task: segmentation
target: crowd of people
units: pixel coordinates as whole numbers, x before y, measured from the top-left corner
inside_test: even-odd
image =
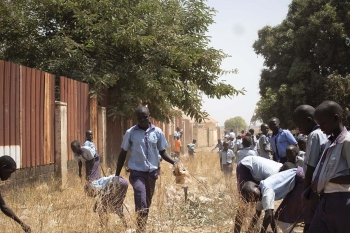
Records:
[[[342,121],[344,114],[343,109],[334,101],[324,101],[316,109],[308,105],[302,105],[296,108],[292,116],[292,120],[299,133],[293,135],[289,130],[281,129],[279,118],[273,117],[266,123],[261,124],[261,133],[255,136],[252,128],[246,134],[243,130],[240,135],[236,137],[232,129],[218,143],[214,149],[219,148],[220,166],[225,175],[232,177],[233,163],[237,163],[236,168],[236,174],[239,193],[243,201],[236,215],[234,232],[240,232],[244,213],[244,203],[256,202],[256,213],[247,232],[251,232],[263,210],[265,214],[260,232],[265,232],[270,225],[273,231],[277,233],[277,226],[284,232],[292,232],[297,223],[304,222],[304,232],[314,233],[323,232],[348,232],[350,228],[350,223],[345,220],[350,213],[350,134]],[[284,199],[275,212],[274,201]]]
[[[237,212],[235,221],[234,232],[240,232],[245,214],[245,206],[250,202],[256,203],[256,212],[253,217],[248,233],[255,229],[259,218],[264,211],[264,216],[260,232],[266,232],[269,226],[277,233],[277,225],[284,232],[292,232],[296,224],[300,222],[305,222],[304,232],[312,233],[327,232],[348,232],[350,228],[350,222],[346,220],[350,214],[350,135],[342,120],[344,113],[342,108],[336,103],[332,101],[324,101],[316,109],[308,105],[302,105],[296,108],[292,116],[293,122],[300,132],[299,136],[294,136],[290,131],[281,128],[279,119],[275,117],[271,118],[268,123],[261,124],[261,133],[255,136],[253,128],[246,133],[242,131],[241,135],[236,136],[232,129],[212,150],[219,149],[220,168],[228,178],[232,177],[235,162],[236,170],[237,187],[242,201]],[[177,164],[179,160],[168,155],[166,149],[168,144],[161,129],[151,124],[149,120],[150,114],[148,108],[143,105],[134,110],[138,123],[126,131],[122,143],[115,174],[110,176],[101,176],[99,167],[100,163],[100,158],[92,139],[92,131],[86,131],[86,141],[82,147],[78,141],[72,141],[71,146],[75,159],[78,163],[79,175],[83,179],[81,168],[85,163],[85,190],[88,196],[99,197],[93,209],[97,212],[101,219],[101,224],[105,225],[108,220],[108,213],[117,213],[126,227],[123,211],[123,204],[130,181],[134,193],[134,198],[137,226],[137,232],[145,232],[149,212],[159,173],[159,167],[161,159],[173,165]],[[16,169],[16,162],[9,156],[1,156],[0,161],[0,180],[7,180]],[[20,224],[25,232],[31,232],[30,227],[20,220],[6,204],[0,195],[0,205],[2,212]],[[129,173],[129,182],[120,175],[127,157],[128,151],[131,155],[127,163]],[[179,140],[181,134],[174,135],[175,143],[175,152],[180,152],[182,146]],[[194,155],[195,140],[187,146],[190,157]],[[275,200],[283,200],[275,212]]]

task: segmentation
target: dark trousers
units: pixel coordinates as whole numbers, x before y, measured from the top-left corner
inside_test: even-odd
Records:
[[[283,164],[286,162],[287,162],[287,158],[285,157],[282,158],[281,157],[279,162]]]
[[[236,170],[237,183],[239,192],[241,192],[243,186],[245,182],[250,181],[254,182],[254,183],[258,184],[261,182],[256,181],[253,177],[251,173],[250,169],[241,164],[241,162],[240,161],[237,165]]]
[[[318,205],[310,227],[307,233],[345,233],[350,232],[350,193],[346,192],[340,192],[336,193],[327,193],[322,196]]]
[[[151,205],[155,187],[156,181],[158,178],[158,170],[156,170],[152,172],[145,172],[133,170],[131,170],[130,173],[129,180],[131,185],[133,186],[134,192],[135,211],[147,214]]]
[[[222,164],[222,168],[225,175],[232,175],[233,167],[232,168],[232,163],[228,164]]]

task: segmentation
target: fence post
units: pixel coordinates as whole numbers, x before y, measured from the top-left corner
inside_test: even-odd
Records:
[[[64,188],[67,184],[68,177],[67,176],[68,145],[67,144],[67,103],[63,102],[56,101],[55,104],[55,176],[60,179],[61,187]]]
[[[98,141],[99,154],[103,156],[101,156],[103,165],[106,165],[109,159],[107,154],[106,153],[106,112],[106,108],[104,107],[98,107]]]
[[[98,141],[98,102],[96,97],[92,97],[94,98],[90,98],[90,129],[92,132],[94,136],[94,140],[97,144]],[[97,148],[98,151],[101,148]],[[97,145],[95,146],[99,147]]]

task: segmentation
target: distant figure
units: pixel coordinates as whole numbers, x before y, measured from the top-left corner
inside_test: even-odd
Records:
[[[232,171],[233,169],[232,164],[234,156],[235,157],[233,152],[230,148],[229,150],[229,144],[226,142],[224,142],[223,145],[223,149],[219,152],[220,162],[220,166],[225,175],[232,175]]]
[[[233,130],[234,129],[231,129],[229,134],[231,141],[234,141],[236,136]]]
[[[5,155],[0,157],[0,177],[3,182],[7,180],[12,176],[10,175],[16,171],[16,162],[9,156]],[[0,208],[3,213],[7,216],[9,217],[19,224],[22,228],[24,232],[31,232],[31,228],[19,219],[15,213],[6,204],[0,192]]]
[[[182,134],[181,129],[178,127],[176,127],[176,129],[174,133],[174,140],[175,138],[175,137],[179,137],[180,140],[182,136]]]
[[[289,130],[283,130],[280,126],[280,122],[278,118],[272,117],[269,121],[269,128],[272,130],[273,134],[270,139],[271,145],[274,152],[274,158],[279,162],[283,164],[287,161],[286,156],[286,147],[290,145],[297,145],[297,142]]]
[[[257,152],[260,157],[260,146],[259,141],[261,134],[262,133],[258,133],[256,136],[257,142]]]
[[[180,141],[178,136],[175,136],[174,145],[174,149],[175,157],[178,158],[180,157],[180,153],[181,149],[182,146],[181,141]]]
[[[299,153],[298,156],[302,157],[303,159],[306,152],[306,150],[307,140],[303,138],[304,139],[301,139],[297,140],[299,149]]]
[[[223,144],[219,138],[218,141],[216,145],[212,150],[213,152],[217,147],[219,150],[220,153],[220,150],[224,149],[223,148]]]
[[[249,132],[251,135],[252,144],[251,147],[252,150],[257,151],[257,140],[255,135],[254,134],[255,130],[254,132],[254,129],[250,129]]]
[[[82,174],[81,172],[83,161],[85,164],[85,179],[88,183],[101,177],[99,169],[99,158],[94,157],[94,152],[96,156],[96,154],[94,150],[87,146],[83,146],[83,147],[80,146],[80,142],[78,140],[74,140],[71,144],[71,148],[74,153],[74,158],[78,163],[79,173],[79,177],[82,178]]]
[[[99,170],[100,160],[100,156],[97,151],[97,150],[93,141],[93,134],[91,130],[87,130],[89,131],[86,131],[86,141],[84,142],[83,147],[89,147],[91,151],[92,152],[95,159],[95,165],[94,163],[95,168],[93,168],[93,170],[98,172],[98,174],[92,175],[96,177],[93,179],[99,179],[101,176]]]
[[[246,136],[243,140],[242,145],[243,143],[243,149],[238,151],[237,154],[236,162],[238,163],[244,158],[248,156],[257,156],[257,152],[251,149],[251,144],[252,144],[250,136]]]
[[[242,149],[243,149],[242,139],[240,135],[239,136],[238,134],[237,139],[235,143],[234,150],[234,152],[237,156],[237,152]]]
[[[259,139],[260,152],[260,156],[267,159],[271,159],[272,157],[273,150],[271,148],[270,139],[268,135],[268,133],[269,129],[267,124],[262,124],[261,126],[261,130],[262,132]]]
[[[293,145],[288,145],[286,149],[286,155],[287,161],[292,163],[296,165],[296,166],[303,167],[304,163],[304,159],[302,157],[298,156],[299,152],[299,150],[297,146]]]
[[[241,138],[243,139],[246,135],[244,130],[241,130]]]
[[[195,148],[196,141],[194,138],[191,144],[190,142],[187,146],[188,150],[188,152],[189,156],[193,158],[194,156],[195,150],[194,152]]]

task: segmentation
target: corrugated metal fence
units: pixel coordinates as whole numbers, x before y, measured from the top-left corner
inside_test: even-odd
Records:
[[[73,140],[79,140],[81,144],[85,141],[85,132],[90,129],[90,111],[89,92],[89,88],[88,84],[80,82],[64,77],[60,77],[60,102],[66,102],[67,104],[67,142],[69,154],[68,155],[68,160],[73,160],[73,154],[70,149],[70,145]],[[96,132],[94,136],[97,136]]]
[[[67,102],[67,142],[68,160],[73,160],[73,155],[70,149],[70,143],[74,140],[79,140],[82,144],[85,140],[85,132],[89,129],[93,130],[95,144],[101,155],[107,164],[115,165],[116,159],[120,151],[120,147],[124,133],[127,129],[136,124],[136,120],[130,120],[119,118],[114,120],[110,117],[106,117],[105,123],[106,134],[105,138],[101,136],[105,142],[106,149],[101,148],[104,144],[98,139],[100,130],[98,130],[102,121],[98,121],[98,112],[102,109],[98,107],[97,99],[90,99],[89,94],[89,85],[64,77],[57,78],[53,75],[45,72],[11,63],[0,60],[0,156],[5,155],[9,155],[15,159],[18,168],[27,168],[55,163],[55,149],[55,87],[60,96],[56,96],[62,102]],[[184,129],[184,136],[182,139],[183,144],[188,143],[192,140],[192,123],[179,117],[171,124],[167,124],[158,121],[152,120],[153,123],[162,129],[169,143],[169,150],[171,150],[173,142],[173,135],[176,125]],[[100,153],[105,150],[106,156]]]
[[[53,75],[37,70],[0,60],[0,120],[0,156],[5,155],[9,155],[15,159],[18,168],[22,168],[43,165],[53,163],[54,159],[54,105],[55,101],[54,96],[55,81]]]

